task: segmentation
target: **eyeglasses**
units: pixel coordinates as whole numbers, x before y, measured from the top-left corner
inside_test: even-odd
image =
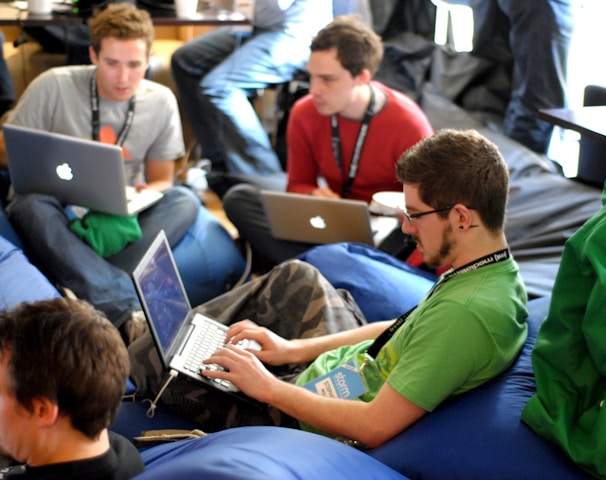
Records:
[[[407,212],[403,210],[403,213],[408,222],[411,227],[414,227],[413,223],[413,219],[419,218],[429,214],[438,213],[450,210],[455,207],[452,205],[450,206],[444,207],[442,208],[429,211],[412,214],[408,214]]]

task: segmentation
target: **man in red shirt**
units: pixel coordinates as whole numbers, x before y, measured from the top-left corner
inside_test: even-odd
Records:
[[[318,33],[311,46],[311,53],[307,68],[310,79],[310,93],[296,103],[290,115],[287,132],[288,158],[288,178],[287,191],[331,198],[345,198],[369,201],[377,191],[399,190],[395,172],[395,163],[402,153],[424,138],[433,135],[433,130],[426,116],[414,101],[403,94],[371,80],[384,54],[381,39],[365,24],[353,17],[338,17]],[[272,237],[257,188],[250,185],[238,185],[227,192],[223,199],[223,206],[229,218],[237,228],[241,237],[250,242],[256,257],[263,259],[266,266],[271,266],[307,250],[311,244],[279,240]]]

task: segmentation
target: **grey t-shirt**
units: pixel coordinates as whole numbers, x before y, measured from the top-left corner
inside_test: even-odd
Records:
[[[90,88],[91,79],[95,72],[96,66],[70,66],[50,69],[34,79],[21,97],[8,119],[8,123],[88,139],[92,138],[92,116]],[[181,123],[176,98],[170,89],[157,83],[143,79],[135,93],[135,110],[133,122],[123,145],[123,149],[127,181],[131,184],[144,180],[144,161],[148,159],[164,161],[172,161],[184,154],[184,146]],[[115,102],[100,99],[100,123],[101,138],[116,138],[125,123],[129,101]]]

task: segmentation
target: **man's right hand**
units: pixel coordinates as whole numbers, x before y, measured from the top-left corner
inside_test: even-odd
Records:
[[[247,339],[256,341],[261,346],[261,350],[250,350],[254,355],[265,364],[276,366],[283,365],[290,363],[297,363],[293,359],[294,342],[285,339],[274,333],[269,329],[260,326],[249,320],[244,320],[230,325],[227,335],[227,341],[236,345],[239,341]]]

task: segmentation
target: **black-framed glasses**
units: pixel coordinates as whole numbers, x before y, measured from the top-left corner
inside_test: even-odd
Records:
[[[419,218],[430,214],[438,213],[450,210],[454,208],[454,204],[449,206],[424,212],[409,214],[405,211],[403,209],[403,213],[408,222],[411,227],[414,227],[413,223],[413,219]]]

